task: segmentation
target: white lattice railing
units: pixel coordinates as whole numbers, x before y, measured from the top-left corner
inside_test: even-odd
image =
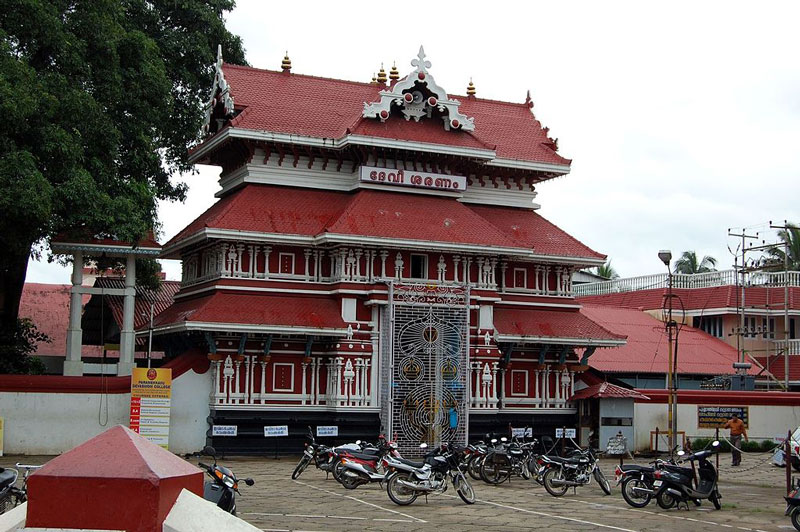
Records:
[[[627,292],[666,287],[668,282],[668,273],[656,274],[574,285],[573,289],[576,296],[588,296]],[[719,271],[696,274],[672,274],[673,288],[702,288],[732,285],[736,284],[736,272],[732,269]],[[789,286],[800,286],[800,272],[796,271],[788,272],[753,272],[746,275],[745,281],[746,285],[755,286],[783,286],[788,282]]]
[[[788,350],[788,355],[800,355],[800,340],[796,339],[792,339],[788,340],[775,340],[775,348],[776,353],[782,354]]]

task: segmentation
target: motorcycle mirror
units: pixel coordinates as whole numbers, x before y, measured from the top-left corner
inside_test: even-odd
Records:
[[[501,442],[507,442],[507,438],[505,437],[501,437]]]
[[[491,441],[492,444],[495,444],[498,440],[496,438],[492,438]]]
[[[712,447],[718,447],[720,444],[721,443],[717,440],[716,440],[711,443]]]
[[[202,451],[203,454],[209,456],[213,457],[216,455],[216,451],[214,447],[210,446],[205,446]]]
[[[428,444],[423,442],[424,443],[421,443],[419,447],[422,449],[426,449],[428,446]]]
[[[244,480],[245,484],[249,486],[253,486],[255,482],[254,481],[252,478],[248,478]]]
[[[682,457],[683,456],[686,454],[684,450],[681,450],[677,452],[677,455]]]
[[[354,442],[358,445],[361,445],[362,443],[363,442],[359,439]]]

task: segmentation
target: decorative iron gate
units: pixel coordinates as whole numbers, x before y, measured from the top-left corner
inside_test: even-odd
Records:
[[[382,420],[387,431],[397,442],[402,452],[414,454],[422,441],[434,446],[444,442],[466,443],[467,437],[469,393],[468,387],[468,289],[463,287],[428,285],[390,285],[388,308],[384,314],[382,356]]]

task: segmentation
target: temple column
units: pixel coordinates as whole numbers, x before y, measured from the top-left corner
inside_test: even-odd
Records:
[[[265,266],[263,274],[263,278],[268,279],[270,274],[270,254],[272,249],[271,246],[264,246],[265,262]]]
[[[306,406],[307,402],[307,393],[306,395],[307,385],[306,381],[307,377],[307,371],[308,363],[302,362],[301,366],[302,366],[301,394],[302,398],[301,399],[301,404]]]
[[[305,258],[304,267],[304,277],[306,282],[310,281],[310,263],[311,249],[304,249],[304,260]]]
[[[535,376],[534,379],[534,393],[535,403],[541,405],[540,388],[539,383],[540,385],[540,370],[537,369],[533,371]]]
[[[130,253],[127,257],[125,280],[122,329],[120,333],[120,357],[118,362],[117,373],[118,376],[124,376],[131,375],[133,367],[135,367],[134,359],[135,337],[134,323],[135,301],[135,285],[136,267],[135,256]]]
[[[506,287],[506,274],[508,266],[507,262],[504,259],[501,263],[500,291],[505,293]]]
[[[81,289],[83,278],[83,254],[79,251],[75,251],[73,258],[73,269],[71,279],[72,285],[70,299],[70,314],[66,345],[66,358],[64,362],[63,371],[63,375],[76,376],[83,375],[83,363],[81,359],[82,353],[82,327],[81,323],[82,313],[82,296]]]
[[[461,260],[460,256],[456,255],[453,256],[454,270],[454,276],[453,280],[455,284],[459,282],[459,264]]]

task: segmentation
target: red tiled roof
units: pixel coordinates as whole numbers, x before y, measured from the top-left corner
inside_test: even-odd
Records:
[[[327,226],[325,232],[333,234],[342,234],[441,242],[448,242],[510,248],[519,247],[494,226],[463,204],[451,198],[408,194],[373,190],[361,190],[353,194],[352,199],[338,218]]]
[[[577,391],[573,396],[569,398],[569,401],[591,398],[627,398],[643,400],[647,400],[649,398],[638,391],[621,387],[607,382],[602,382]]]
[[[518,246],[533,249],[535,253],[545,255],[585,257],[605,260],[606,256],[594,251],[535,212],[529,209],[494,206],[480,206],[470,205],[469,207],[496,227],[512,240]]]
[[[342,319],[340,307],[337,301],[329,298],[294,296],[280,296],[240,293],[216,292],[210,295],[192,299],[181,299],[157,317],[153,322],[156,329],[187,322],[292,327],[316,329],[346,329],[347,325]]]
[[[25,283],[20,301],[19,314],[20,318],[30,318],[40,332],[47,334],[52,339],[51,343],[41,342],[37,344],[36,355],[47,356],[65,356],[67,331],[69,323],[69,312],[71,285],[30,283]],[[102,354],[99,346],[83,346],[83,352],[85,356],[98,356]],[[90,295],[83,295],[82,304],[86,304],[90,300]]]
[[[741,289],[733,285],[699,288],[673,288],[673,293],[680,297],[686,310],[698,310],[737,307],[741,294]],[[602,305],[635,308],[641,308],[645,310],[652,310],[661,309],[665,291],[664,287],[650,289],[601,295],[579,297],[580,303],[593,303]],[[745,288],[745,305],[766,308],[768,304],[771,308],[783,309],[784,293],[784,287],[774,287],[750,286]],[[791,309],[800,309],[800,287],[790,287],[789,292],[789,305]]]
[[[66,234],[60,234],[52,239],[52,244],[84,244],[94,246],[127,247],[133,247],[136,249],[161,249],[161,245],[157,241],[152,230],[141,239],[134,243],[113,238],[99,238],[90,236],[78,237]]]
[[[349,133],[461,147],[488,149],[496,148],[496,157],[564,165],[569,165],[570,161],[557,154],[549,145],[547,134],[525,103],[502,102],[472,97],[453,96],[461,102],[460,112],[475,119],[475,132],[445,131],[441,120],[423,119],[418,123],[406,121],[399,116],[392,116],[384,124],[372,119],[362,121],[363,103],[379,101],[379,90],[386,90],[385,86],[252,68],[225,64],[223,70],[237,109],[245,109],[231,121],[231,127],[260,131],[293,134],[330,139],[341,139]]]
[[[589,365],[603,372],[647,373],[667,373],[668,343],[664,323],[637,309],[584,304],[581,312],[610,331],[628,336],[626,345],[614,348],[599,350],[590,357]],[[696,374],[721,375],[735,373],[731,365],[738,360],[738,354],[735,348],[716,338],[700,330],[684,325],[679,334],[677,361],[678,372],[682,374]],[[754,367],[750,373],[757,373]]]
[[[780,382],[784,382],[785,376],[785,361],[783,355],[772,355],[770,356],[760,356],[754,357],[760,364]],[[789,355],[789,380],[793,382],[800,381],[800,356],[796,355]],[[765,373],[759,368],[755,369],[763,375]]]
[[[363,189],[349,193],[258,184],[249,184],[222,198],[164,245],[167,249],[206,228],[261,233],[318,236],[323,234],[373,237],[525,249],[541,255],[599,258],[605,257],[593,251],[537,214],[529,210],[498,207],[471,207],[452,198]]]
[[[579,339],[586,340],[589,345],[593,341],[624,341],[624,335],[611,332],[576,310],[530,310],[526,309],[495,307],[493,315],[494,325],[500,335],[519,337],[551,339]]]

